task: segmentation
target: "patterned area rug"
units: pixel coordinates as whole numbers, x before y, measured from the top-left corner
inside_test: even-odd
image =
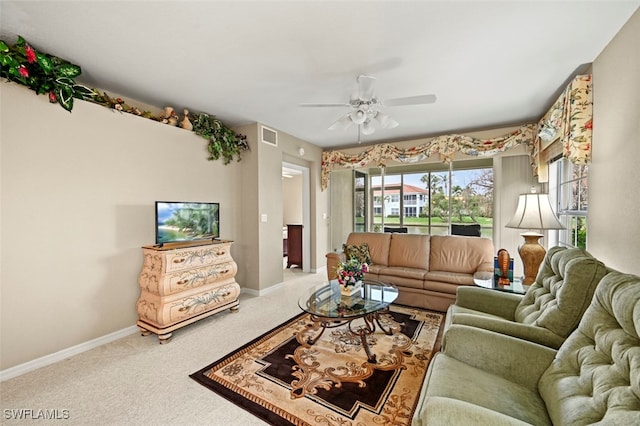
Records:
[[[306,313],[297,316],[221,359],[190,375],[193,379],[269,423],[276,425],[409,425],[444,315],[434,312],[394,305],[389,312],[381,315],[380,323],[375,332],[367,337],[368,345],[377,358],[376,364],[369,363],[359,335],[354,335],[346,325],[327,329],[313,346],[307,343],[308,338],[318,335],[318,327]],[[364,320],[354,320],[350,327],[355,332],[364,325]],[[392,336],[381,331],[382,327],[393,330]]]

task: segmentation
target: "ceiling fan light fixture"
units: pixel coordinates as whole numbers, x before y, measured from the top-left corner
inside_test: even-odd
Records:
[[[366,135],[370,135],[374,133],[375,129],[371,120],[366,120],[362,125],[362,134]]]
[[[387,114],[381,111],[378,111],[375,116],[375,119],[378,120],[383,128],[387,128],[389,129],[397,127],[399,124],[397,121],[392,118]]]
[[[349,114],[350,117],[352,121],[356,124],[360,124],[364,123],[367,119],[367,115],[365,111],[362,109],[358,108],[357,110]]]

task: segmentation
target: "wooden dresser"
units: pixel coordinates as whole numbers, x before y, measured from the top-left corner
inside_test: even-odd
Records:
[[[160,343],[167,343],[175,330],[218,312],[229,309],[233,312],[238,312],[240,288],[235,279],[237,265],[231,256],[230,249],[233,242],[223,240],[210,244],[178,248],[149,246],[142,247],[144,259],[142,270],[139,276],[140,296],[137,303],[138,320],[137,324],[143,335],[154,333],[158,335]]]
[[[303,225],[293,225],[289,224],[287,227],[287,268],[289,268],[293,265],[297,265],[298,267],[302,268],[303,259],[302,236],[303,229]]]

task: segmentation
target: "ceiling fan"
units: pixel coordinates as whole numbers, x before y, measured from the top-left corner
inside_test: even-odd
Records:
[[[385,106],[391,107],[395,106],[429,104],[436,102],[436,96],[432,94],[398,98],[387,99],[384,103],[375,95],[375,85],[376,79],[371,76],[361,75],[357,77],[358,89],[357,96],[351,98],[349,103],[300,104],[304,107],[352,107],[351,111],[341,117],[329,127],[330,130],[341,129],[345,129],[354,124],[358,126],[358,142],[360,142],[360,134],[367,135],[373,134],[375,130],[374,121],[376,121],[384,128],[395,128],[400,124],[381,109]]]

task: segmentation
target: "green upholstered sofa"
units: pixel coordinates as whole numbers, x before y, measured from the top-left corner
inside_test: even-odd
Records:
[[[598,285],[594,296],[578,326],[557,350],[518,338],[471,326],[453,324],[444,336],[444,348],[431,361],[412,422],[413,426],[432,425],[582,425],[591,424],[614,425],[640,425],[640,277],[612,271],[605,276]]]
[[[445,331],[453,324],[462,324],[486,329],[524,339],[557,349],[577,326],[592,298],[597,285],[608,271],[604,264],[593,257],[586,251],[576,248],[552,247],[547,253],[535,281],[524,296],[481,288],[467,287],[458,287],[456,302],[448,308]]]

